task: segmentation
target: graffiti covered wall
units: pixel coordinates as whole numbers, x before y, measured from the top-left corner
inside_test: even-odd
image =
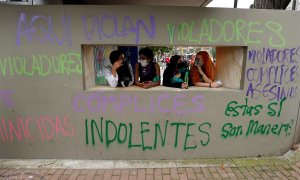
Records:
[[[299,12],[181,7],[112,6],[0,6],[1,39],[0,58],[0,150],[1,158],[62,158],[85,159],[182,159],[197,158],[265,156],[280,155],[286,152],[292,145],[300,140],[300,124],[298,119],[299,101],[299,81],[300,43],[297,30],[299,25],[293,21],[300,18]],[[88,57],[83,58],[81,46],[88,44],[113,45],[175,45],[231,47],[245,47],[246,51],[242,63],[240,85],[236,84],[239,90],[226,87],[218,89],[192,87],[186,90],[167,88],[162,86],[147,90],[136,87],[129,87],[125,89],[113,89],[109,87],[84,88],[86,73],[83,61],[94,60]],[[224,59],[217,68],[227,67],[226,56],[221,53],[219,57]],[[218,71],[234,77],[235,70],[223,70]],[[225,75],[219,74],[220,78],[226,79]],[[90,87],[94,79],[88,81]],[[227,52],[223,49],[217,52]]]

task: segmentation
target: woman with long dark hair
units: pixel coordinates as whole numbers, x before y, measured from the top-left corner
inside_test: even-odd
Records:
[[[116,87],[125,87],[133,85],[134,79],[132,67],[125,59],[125,58],[124,54],[120,51],[119,50],[115,50],[111,52],[109,57],[111,64],[105,68],[104,74],[107,81],[110,86],[115,88]]]
[[[171,57],[170,62],[164,72],[163,77],[163,84],[164,86],[180,88],[185,89],[189,88],[188,87],[188,83],[186,78],[189,78],[189,71],[187,65],[182,61],[182,57],[178,55],[175,55]]]

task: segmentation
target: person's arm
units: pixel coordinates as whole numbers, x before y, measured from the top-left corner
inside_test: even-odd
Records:
[[[134,78],[133,71],[132,67],[130,63],[128,63],[128,67],[131,75],[131,81],[130,81],[128,86],[131,86],[134,82]]]
[[[154,77],[153,81],[151,83],[147,84],[143,84],[143,85],[142,87],[146,89],[154,87],[159,86],[161,82],[160,81],[160,68],[158,64],[159,63],[155,63],[155,69],[156,77]],[[158,80],[154,82],[155,79],[156,79]]]
[[[211,87],[211,84],[212,82],[206,75],[202,70],[201,67],[198,66],[197,69],[198,67],[198,71],[197,71],[202,77],[204,81],[205,82],[197,82],[193,85],[200,87]]]
[[[116,88],[118,83],[118,76],[115,70],[115,76],[113,73],[113,69],[111,70],[107,68],[104,69],[104,74],[105,78],[107,81],[109,85],[110,86],[114,88]]]
[[[215,81],[215,65],[212,61],[211,66],[211,70],[212,74],[211,79],[213,81]]]
[[[215,82],[209,83],[198,82],[194,85],[200,87],[206,87],[217,88],[221,86]]]
[[[135,68],[134,80],[135,84],[136,85],[140,87],[143,87],[143,83],[140,83],[139,80],[139,63],[136,63]]]
[[[173,72],[174,70],[169,67],[168,67],[164,70],[163,77],[163,86],[172,87],[179,88],[183,88],[184,85],[183,84],[182,86],[183,82],[176,82],[172,83],[172,79],[174,76],[174,72]]]
[[[158,81],[154,82],[153,81],[153,86],[151,87],[154,87],[159,86],[161,82],[160,77],[160,67],[158,63],[155,63],[156,77],[158,77]]]
[[[196,86],[197,83],[200,82],[200,75],[195,65],[194,64],[193,62],[190,67],[190,68],[191,77],[192,85]]]
[[[213,81],[208,77],[207,76],[203,71],[201,67],[199,66],[197,66],[198,70],[198,71],[203,78],[204,82],[207,83],[212,83]]]
[[[198,71],[203,78],[204,82],[197,82],[196,81],[195,86],[202,87],[207,87],[216,88],[221,86],[215,82],[214,82],[209,78],[207,76],[203,71],[200,66],[196,67],[198,68]]]
[[[194,86],[203,87],[211,87],[211,83],[199,82],[198,82],[194,84],[196,85]]]

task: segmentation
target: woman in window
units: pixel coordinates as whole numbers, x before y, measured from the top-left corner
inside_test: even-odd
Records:
[[[189,88],[188,87],[188,83],[189,71],[186,64],[182,61],[182,57],[178,55],[175,55],[171,57],[170,62],[164,72],[163,77],[163,84],[164,86],[180,88],[185,89]]]
[[[124,55],[121,51],[117,50],[115,50],[111,52],[109,57],[111,64],[111,65],[105,68],[104,73],[106,79],[108,83],[111,87],[125,87],[130,86],[133,84],[134,80],[132,66],[125,60],[125,56]]]
[[[215,78],[215,66],[211,59],[206,51],[201,51],[196,54],[195,60],[191,65],[190,69],[191,75],[192,84],[195,86],[202,87],[206,87],[217,88],[221,86],[221,85],[220,81],[216,82],[214,82]]]
[[[153,51],[149,48],[146,47],[139,50],[139,61],[135,66],[135,84],[138,86],[146,89],[161,85],[160,84],[160,68],[158,64],[159,63],[154,62],[154,56]]]

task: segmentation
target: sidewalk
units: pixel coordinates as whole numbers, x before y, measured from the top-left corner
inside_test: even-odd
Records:
[[[291,150],[281,157],[241,158],[219,159],[174,160],[172,161],[163,160],[159,161],[130,161],[84,160],[72,160],[42,159],[18,160],[20,159],[0,159],[0,179],[54,179],[64,180],[65,179],[93,179],[116,180],[135,179],[139,180],[143,179],[147,180],[190,179],[290,179],[300,179],[300,149],[293,151]]]

